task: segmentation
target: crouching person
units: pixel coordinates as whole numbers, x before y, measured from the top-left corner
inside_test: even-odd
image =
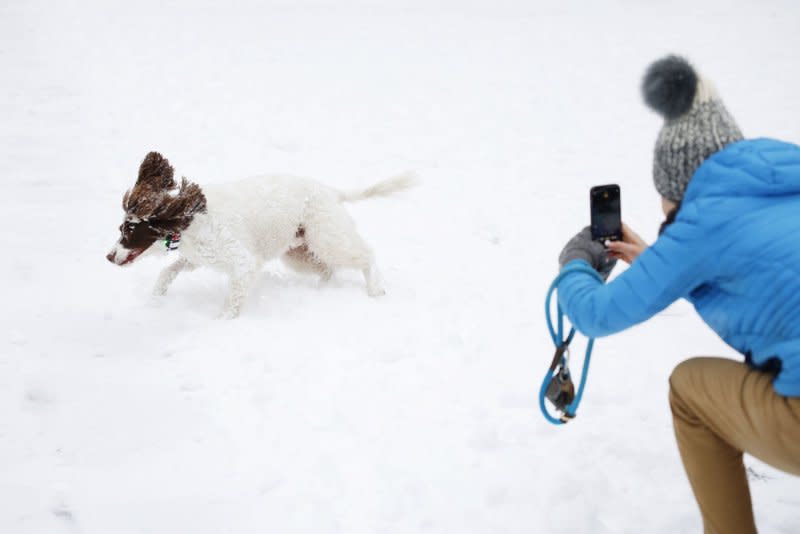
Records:
[[[632,264],[628,270],[607,285],[580,271],[564,278],[559,287],[559,302],[575,327],[589,337],[607,336],[644,321],[682,297],[691,302],[703,320],[729,344],[744,355],[744,363],[722,358],[692,358],[680,364],[671,375],[669,397],[676,438],[685,469],[701,512],[706,534],[756,533],[748,484],[742,458],[744,452],[788,473],[800,475],[800,146],[769,139],[746,140],[712,87],[684,59],[671,56],[651,64],[642,83],[645,101],[666,119],[655,144],[654,179],[666,218],[658,240],[648,248],[629,227],[623,226],[624,240],[603,245],[593,241],[587,229],[568,242],[559,259],[563,270],[585,261],[606,277],[617,258]]]

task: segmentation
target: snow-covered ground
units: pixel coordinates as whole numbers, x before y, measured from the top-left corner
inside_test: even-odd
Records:
[[[673,365],[694,354],[734,355],[683,302],[628,332],[598,342],[579,419],[565,427],[552,427],[539,415],[535,395],[553,351],[545,331],[542,301],[563,242],[587,222],[589,185],[620,182],[625,220],[651,240],[661,219],[651,180],[651,151],[660,122],[641,102],[638,83],[648,62],[668,52],[685,53],[715,82],[746,135],[800,140],[800,5],[794,0],[770,1],[396,2],[318,1],[271,2],[3,2],[0,6],[0,284],[0,533],[252,533],[256,532],[617,533],[701,532],[700,520],[673,441],[666,382]],[[271,265],[237,321],[219,321],[226,279],[208,270],[182,275],[162,302],[152,303],[148,293],[163,263],[150,258],[123,270],[103,258],[117,237],[122,193],[133,183],[139,163],[149,149],[162,151],[181,173],[202,184],[276,170],[311,176],[338,187],[356,187],[409,168],[421,174],[422,186],[402,196],[353,205],[351,211],[378,255],[389,294],[379,301],[367,298],[359,272],[344,272],[320,289],[314,280]],[[757,519],[764,533],[791,533],[800,529],[800,481],[748,458]]]

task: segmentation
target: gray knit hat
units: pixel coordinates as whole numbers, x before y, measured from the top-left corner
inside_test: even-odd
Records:
[[[675,202],[681,201],[690,180],[699,166],[710,156],[727,145],[744,139],[734,119],[728,112],[711,84],[700,76],[685,59],[675,56],[668,56],[653,63],[647,70],[642,85],[642,90],[646,104],[663,116],[665,121],[656,141],[653,170],[653,177],[657,191],[664,197]]]

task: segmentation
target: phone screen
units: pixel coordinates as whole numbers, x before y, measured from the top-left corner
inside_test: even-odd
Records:
[[[618,240],[622,239],[620,189],[618,185],[594,186],[591,191],[591,226],[593,239],[598,240]]]

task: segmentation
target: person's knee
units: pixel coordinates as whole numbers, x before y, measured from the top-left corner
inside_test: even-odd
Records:
[[[700,364],[701,358],[690,358],[677,365],[673,370],[669,378],[670,390],[680,394],[681,392],[685,391],[686,387],[690,384],[698,366]]]
[[[673,414],[686,412],[686,399],[690,397],[695,388],[697,374],[704,365],[705,358],[696,357],[685,360],[676,366],[672,372],[669,379],[669,398],[670,404]]]

